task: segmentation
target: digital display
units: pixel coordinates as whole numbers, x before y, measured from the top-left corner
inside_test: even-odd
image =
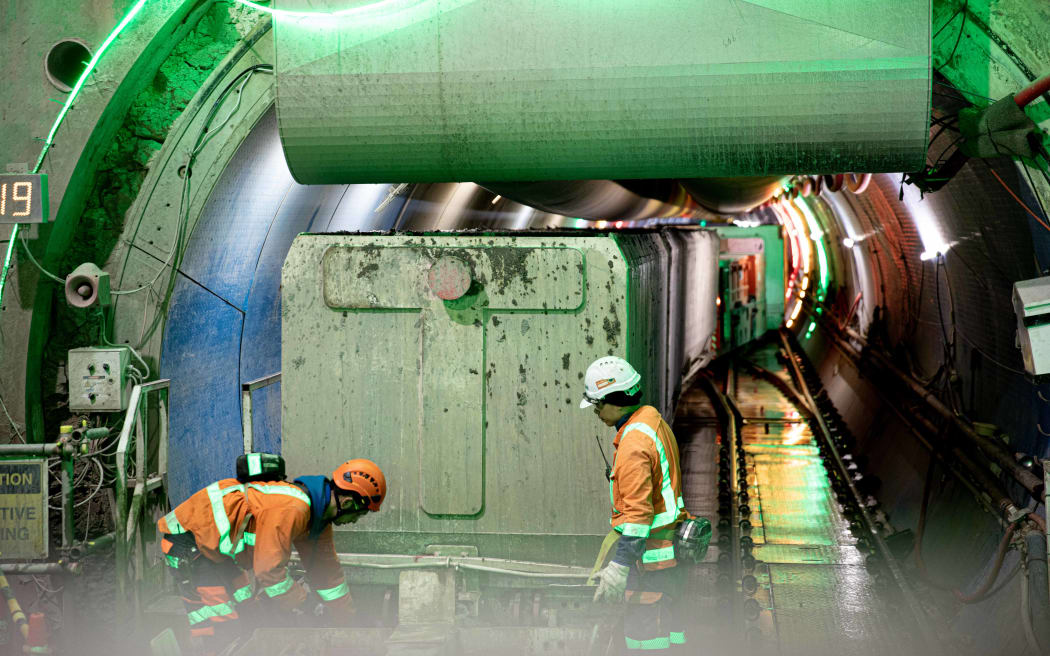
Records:
[[[48,221],[48,203],[47,176],[43,174],[0,174],[0,223],[42,223]]]

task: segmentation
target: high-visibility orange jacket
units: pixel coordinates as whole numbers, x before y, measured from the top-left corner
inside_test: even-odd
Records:
[[[283,603],[295,597],[293,581],[286,570],[293,544],[298,552],[312,587],[327,604],[349,606],[350,600],[349,589],[335,551],[332,526],[328,525],[315,539],[310,539],[311,499],[299,486],[285,482],[241,483],[235,479],[224,479],[198,491],[158,522],[158,530],[169,534],[192,533],[202,555],[216,562],[231,557],[241,568],[253,570],[257,584],[256,594]]]
[[[658,411],[653,406],[642,406],[630,416],[617,433],[614,442],[615,452],[610,483],[610,494],[613,508],[610,523],[615,530],[625,536],[647,538],[646,549],[642,557],[642,568],[648,570],[662,569],[676,565],[673,552],[673,529],[682,520],[689,516],[684,507],[678,445],[673,433]]]

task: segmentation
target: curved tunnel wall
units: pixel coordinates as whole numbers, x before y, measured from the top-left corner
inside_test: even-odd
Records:
[[[1024,376],[1020,353],[1014,342],[1016,320],[1011,304],[1012,282],[1042,275],[1050,236],[1003,187],[1008,186],[1036,213],[1039,207],[1024,177],[1010,160],[971,163],[941,191],[923,197],[912,187],[901,188],[900,176],[876,175],[866,194],[835,193],[804,200],[820,219],[835,275],[827,302],[836,322],[845,317],[858,292],[864,293],[851,323],[870,340],[891,353],[900,368],[908,370],[966,418],[996,426],[1009,439],[1009,449],[1045,457],[1048,451],[1049,388],[1035,385]],[[917,531],[924,486],[929,486],[930,500],[922,549],[929,580],[970,592],[987,576],[1002,529],[962,485],[938,467],[928,481],[929,452],[913,437],[877,384],[843,357],[819,329],[811,331],[808,313],[794,328],[816,364],[831,397],[859,440],[856,450],[866,475],[886,481],[876,493],[892,529]],[[960,604],[950,592],[930,588],[945,606],[953,632],[976,653],[1000,653],[1027,648],[1015,613],[1020,579],[1009,574],[1017,569],[1017,554],[1010,554],[998,581],[1002,591],[977,604]],[[1019,486],[1002,477],[1019,507],[1029,498]],[[942,258],[928,256],[937,235],[948,248]],[[910,553],[903,556],[910,576],[920,577]],[[841,243],[847,236],[857,242],[852,249]]]
[[[275,116],[272,111],[264,116],[242,145],[209,198],[186,250],[165,327],[160,376],[172,379],[170,440],[172,453],[195,454],[193,460],[173,459],[170,464],[170,495],[176,503],[212,480],[233,475],[233,458],[243,450],[240,398],[240,384],[280,370],[280,277],[282,265],[293,238],[300,232],[389,229],[401,212],[404,199],[394,201],[378,214],[372,211],[387,194],[388,185],[304,186],[294,182],[285,164],[277,136]],[[253,392],[253,429],[256,449],[280,451],[280,383]]]

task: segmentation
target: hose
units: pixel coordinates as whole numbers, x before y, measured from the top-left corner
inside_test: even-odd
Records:
[[[998,578],[1012,537],[1016,529],[1016,524],[1010,524],[1005,532],[997,550],[996,560],[986,580],[971,594],[964,593],[960,589],[939,584],[932,580],[922,557],[922,545],[925,528],[930,491],[930,485],[933,475],[936,461],[931,457],[925,479],[915,542],[914,557],[921,576],[932,586],[942,589],[950,589],[956,598],[961,602],[968,604],[979,602],[990,596],[991,587]]]
[[[1050,73],[1035,81],[1014,95],[1014,100],[1018,107],[1025,107],[1041,95],[1050,91]]]
[[[29,629],[26,617],[11,589],[5,575],[0,570],[0,591],[5,599],[13,621],[18,626],[24,641],[28,641],[29,635]]]
[[[1022,610],[1026,636],[1035,652],[1041,654],[1046,653],[1041,647],[1042,642],[1050,644],[1050,589],[1048,589],[1048,575],[1046,553],[1046,535],[1036,531],[1030,531],[1025,534],[1024,575],[1022,582],[1022,595],[1024,599]],[[1039,635],[1035,634],[1038,629]]]

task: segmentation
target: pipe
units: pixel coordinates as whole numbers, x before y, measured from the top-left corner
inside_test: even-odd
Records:
[[[6,444],[0,445],[0,456],[35,456],[39,457],[43,456],[47,457],[60,455],[64,445],[63,443],[48,443],[46,444]]]
[[[27,641],[29,633],[27,621],[18,601],[11,590],[5,574],[8,570],[9,565],[2,565],[0,568],[0,591],[5,599],[12,619],[19,628],[24,642]]]
[[[1023,108],[1032,102],[1041,95],[1050,91],[1050,73],[1033,82],[1028,86],[1024,88],[1014,96],[1014,100],[1018,107]]]
[[[842,339],[841,335],[835,335],[838,330],[862,344],[866,353],[871,355],[884,368],[892,374],[945,420],[951,422],[959,432],[967,438],[985,454],[995,460],[998,466],[1007,472],[1034,497],[1041,501],[1046,498],[1042,480],[1017,463],[1012,453],[1008,452],[1004,445],[979,434],[966,422],[949,409],[934,395],[901,370],[888,358],[880,352],[870,347],[865,338],[849,328],[840,329],[831,322],[822,322],[834,339]]]
[[[904,422],[912,433],[932,455],[942,462],[945,466],[973,495],[1001,524],[1005,529],[1009,516],[1017,510],[1008,494],[1002,488],[998,480],[994,478],[988,470],[977,463],[966,451],[949,443],[946,450],[954,457],[956,462],[949,461],[942,451],[946,445],[940,444],[938,449],[924,436],[929,435],[939,435],[941,431],[922,415],[905,415],[885,393],[881,386],[875,385],[876,390],[887,406]],[[837,342],[833,339],[834,345],[845,355],[855,363],[859,362],[861,356],[847,344]],[[976,480],[973,483],[963,476],[956,464],[961,464],[963,469]],[[1029,516],[1038,526],[1043,518],[1033,513]]]
[[[110,532],[94,539],[85,541],[74,545],[69,548],[69,554],[72,559],[78,560],[89,554],[97,552],[110,546],[115,542],[115,532]]]
[[[0,564],[0,570],[3,574],[18,575],[57,575],[64,574],[79,575],[81,571],[80,563],[71,561],[60,560],[60,561],[49,563],[8,563]]]
[[[1028,531],[1025,535],[1025,576],[1021,583],[1027,590],[1027,603],[1022,609],[1022,616],[1026,621],[1026,633],[1031,631],[1030,641],[1034,641],[1037,653],[1047,653],[1039,647],[1040,643],[1050,645],[1050,591],[1048,591],[1047,545],[1046,535],[1038,531]]]
[[[74,510],[73,485],[74,461],[68,449],[61,449],[61,473],[62,511],[61,513],[62,525],[61,543],[63,548],[68,548],[73,545],[74,535]]]
[[[566,566],[565,569],[578,569],[578,572],[553,572],[531,571],[511,567],[511,565],[540,566],[545,564],[501,559],[475,558],[469,557],[403,556],[401,562],[388,555],[368,554],[336,554],[342,566],[389,570],[437,568],[452,569],[461,569],[529,578],[558,579],[588,579],[591,571]],[[386,560],[391,562],[380,562]]]

